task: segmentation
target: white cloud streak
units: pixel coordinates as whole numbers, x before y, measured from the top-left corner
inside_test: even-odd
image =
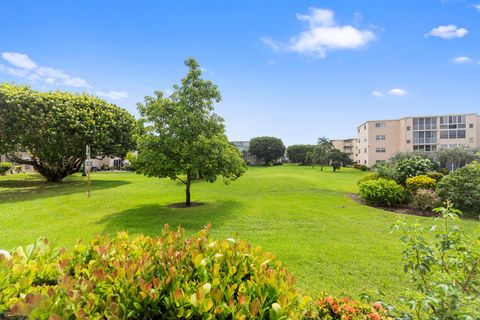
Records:
[[[430,36],[439,37],[443,39],[447,39],[462,38],[468,34],[468,30],[464,28],[460,28],[455,25],[447,25],[445,26],[440,26],[429,31],[425,36],[428,37]]]
[[[472,59],[468,57],[464,56],[460,56],[458,57],[457,57],[453,59],[452,60],[453,63],[458,64],[467,64],[472,62]]]
[[[109,92],[96,91],[96,94],[99,96],[108,98],[112,100],[117,100],[117,101],[125,99],[129,97],[129,95],[127,92],[110,90]]]
[[[20,67],[19,68],[28,70],[36,68],[38,66],[26,55],[21,53],[9,52],[3,52],[2,54],[2,58],[8,62],[16,67]]]
[[[379,91],[375,90],[371,92],[371,96],[374,97],[382,97],[383,95],[383,93]]]
[[[307,30],[297,35],[290,38],[287,43],[276,41],[269,37],[265,37],[261,39],[262,43],[275,51],[294,52],[313,56],[319,58],[325,58],[328,51],[336,50],[357,49],[362,47],[377,38],[371,30],[361,30],[349,25],[339,26],[335,21],[333,11],[311,7],[308,14],[296,14],[297,20],[308,22],[308,26]]]
[[[398,88],[392,88],[394,89],[390,89],[388,92],[389,95],[398,96],[405,96],[409,93],[406,90]]]

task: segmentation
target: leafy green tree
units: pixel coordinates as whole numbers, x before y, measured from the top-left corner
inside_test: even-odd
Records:
[[[298,144],[296,145],[292,145],[287,148],[287,155],[290,161],[290,162],[297,163],[304,165],[307,163],[307,153],[313,151],[314,147],[313,145]]]
[[[341,166],[345,166],[352,162],[349,156],[345,153],[335,148],[330,150],[328,156],[334,172],[335,172],[341,168]]]
[[[400,160],[395,163],[396,181],[400,184],[405,185],[406,179],[420,175],[424,175],[431,170],[432,170],[433,166],[432,162],[430,160],[422,158],[423,157],[415,155],[404,159]]]
[[[190,189],[192,180],[201,177],[209,182],[214,182],[218,176],[223,176],[225,182],[237,179],[246,171],[246,165],[238,149],[227,140],[223,119],[214,113],[214,103],[221,101],[221,96],[217,86],[210,81],[201,79],[201,70],[199,64],[193,59],[189,59],[184,62],[189,69],[185,78],[181,79],[181,85],[174,85],[174,92],[168,97],[164,97],[162,92],[156,91],[154,97],[146,96],[144,104],[138,104],[144,134],[140,136],[138,143],[138,158],[134,163],[138,172],[145,175],[181,181],[185,186],[185,206],[191,206],[191,200]]]
[[[286,149],[281,139],[274,137],[263,136],[261,137],[257,137],[250,140],[250,145],[249,150],[250,154],[254,155],[258,159],[264,161],[265,165],[269,165],[271,163],[276,161],[280,158],[285,155],[285,151]]]
[[[90,95],[84,94],[75,94],[57,91],[53,92],[40,92],[32,90],[26,86],[20,86],[3,83],[0,87],[0,153],[6,153],[9,159],[17,163],[31,165],[50,182],[60,182],[67,176],[79,171],[85,159],[86,144],[90,146],[92,157],[117,156],[122,157],[130,150],[135,149],[134,136],[138,124],[133,116],[123,109]],[[25,160],[20,151],[27,151],[31,158]]]
[[[446,168],[452,170],[463,167],[469,163],[480,160],[480,157],[477,149],[463,146],[455,148],[447,149],[443,148],[436,151],[436,159],[438,163],[441,168]]]
[[[331,151],[335,149],[333,144],[331,140],[325,137],[321,137],[320,139],[319,137],[317,144],[314,149],[313,152],[312,158],[314,163],[319,164],[321,168],[322,172],[323,171],[323,167],[329,165],[331,160],[330,157]]]

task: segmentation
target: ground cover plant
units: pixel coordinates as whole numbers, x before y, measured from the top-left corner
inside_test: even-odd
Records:
[[[97,233],[114,235],[120,231],[128,231],[132,236],[140,234],[158,236],[165,223],[175,226],[182,225],[190,235],[212,222],[211,236],[215,238],[241,237],[255,246],[259,245],[276,255],[296,278],[298,288],[312,295],[320,294],[324,291],[337,297],[346,296],[357,298],[360,293],[378,290],[385,294],[384,301],[395,301],[403,291],[406,279],[400,267],[402,247],[399,237],[388,232],[398,214],[363,205],[353,201],[350,194],[358,192],[357,181],[365,172],[347,168],[337,172],[306,166],[285,165],[280,167],[251,167],[243,178],[228,186],[220,182],[209,184],[199,180],[194,182],[199,201],[205,202],[204,206],[185,209],[168,208],[168,204],[181,201],[183,184],[165,179],[149,178],[130,172],[92,173],[92,198],[86,198],[86,180],[78,174],[68,178],[61,184],[47,183],[37,175],[9,175],[0,178],[0,248],[9,250],[15,247],[32,243],[40,236],[48,237],[54,247],[66,247],[71,250],[78,239],[92,239]],[[404,216],[407,222],[418,222],[428,227],[434,221],[430,218]],[[479,223],[474,220],[460,221],[466,232],[471,232]]]

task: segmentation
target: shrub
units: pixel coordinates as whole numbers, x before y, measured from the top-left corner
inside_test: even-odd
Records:
[[[392,164],[388,163],[379,163],[377,164],[376,164],[374,169],[377,174],[381,177],[386,179],[390,179],[394,180],[396,176],[396,173],[395,168]]]
[[[434,190],[428,189],[419,189],[414,193],[412,201],[412,206],[417,209],[424,210],[430,210],[436,207],[441,204],[441,200],[439,196],[436,194]]]
[[[431,190],[435,189],[436,185],[436,181],[432,178],[429,177],[425,175],[419,175],[419,176],[408,178],[406,180],[406,184],[407,190],[414,193],[416,190],[421,189],[431,189]]]
[[[381,179],[370,181],[365,181],[359,185],[359,191],[360,197],[368,202],[373,204],[380,205],[392,206],[400,204],[404,201],[405,197],[405,191],[403,187],[392,180],[388,180],[383,178],[379,178]]]
[[[469,212],[473,212],[476,210],[479,214],[480,202],[480,165],[477,163],[472,163],[456,170],[443,178],[438,185],[438,195],[444,200],[449,200],[459,209]]]
[[[438,183],[444,176],[444,174],[440,172],[436,171],[428,171],[426,175],[431,178],[435,180]]]
[[[366,165],[360,164],[355,163],[353,166],[355,169],[358,169],[362,171],[368,171],[369,169]]]
[[[409,224],[401,220],[394,226],[402,232],[401,240],[406,244],[403,253],[404,270],[413,283],[412,289],[406,291],[404,298],[406,313],[401,315],[398,319],[477,319],[480,312],[480,300],[478,296],[480,289],[480,269],[479,265],[480,257],[480,228],[468,233],[457,224],[459,211],[447,206],[447,208],[439,208],[434,210],[440,215],[440,219],[436,220],[434,226],[425,227],[419,223]]]
[[[0,163],[0,176],[1,176],[5,175],[8,171],[12,169],[13,167],[12,163],[6,162],[2,162],[4,163]]]
[[[411,156],[405,159],[400,160],[395,163],[396,178],[394,179],[400,184],[404,185],[407,178],[414,177],[419,175],[423,175],[432,169],[433,166],[431,161],[423,158],[419,156]]]
[[[381,178],[377,173],[372,173],[374,172],[366,174],[357,180],[357,185],[359,185],[364,182],[367,181],[377,180]]]
[[[87,244],[79,242],[72,253],[62,250],[51,250],[46,240],[39,240],[36,244],[13,251],[10,258],[0,254],[0,316],[27,316],[34,319],[117,318],[142,319],[213,319],[253,318],[266,319],[300,318],[321,319],[318,314],[330,314],[332,319],[338,319],[346,312],[351,312],[351,319],[387,319],[385,310],[354,301],[339,302],[340,309],[301,295],[293,286],[294,279],[272,255],[241,241],[230,239],[215,242],[208,237],[208,229],[200,231],[197,235],[187,238],[183,230],[171,231],[166,227],[160,237],[139,236],[131,239],[126,233],[120,233],[113,239],[98,237]]]

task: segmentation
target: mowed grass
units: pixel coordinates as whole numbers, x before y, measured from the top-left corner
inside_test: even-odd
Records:
[[[0,248],[10,249],[16,246],[32,243],[38,237],[45,236],[57,246],[73,247],[77,239],[90,239],[96,234],[114,234],[119,231],[127,231],[132,234],[158,235],[164,224],[184,227],[188,233],[193,233],[212,223],[211,235],[216,238],[240,237],[275,254],[297,278],[297,284],[305,293],[314,294],[324,291],[332,294],[356,297],[363,292],[382,291],[386,300],[394,302],[407,286],[401,263],[402,245],[397,234],[391,234],[390,227],[401,215],[358,204],[348,194],[357,192],[356,180],[364,173],[356,170],[343,168],[334,174],[329,167],[324,169],[289,165],[276,167],[253,167],[240,179],[230,184],[197,182],[192,187],[193,201],[204,202],[203,206],[181,209],[170,208],[166,205],[184,200],[184,185],[167,179],[150,178],[126,172],[92,174],[92,197],[87,199],[85,178],[78,175],[67,179],[61,184],[48,184],[37,175],[24,175],[0,177]],[[434,222],[431,218],[402,215],[407,221],[429,225]],[[461,222],[468,232],[480,225],[477,221],[469,220]]]

